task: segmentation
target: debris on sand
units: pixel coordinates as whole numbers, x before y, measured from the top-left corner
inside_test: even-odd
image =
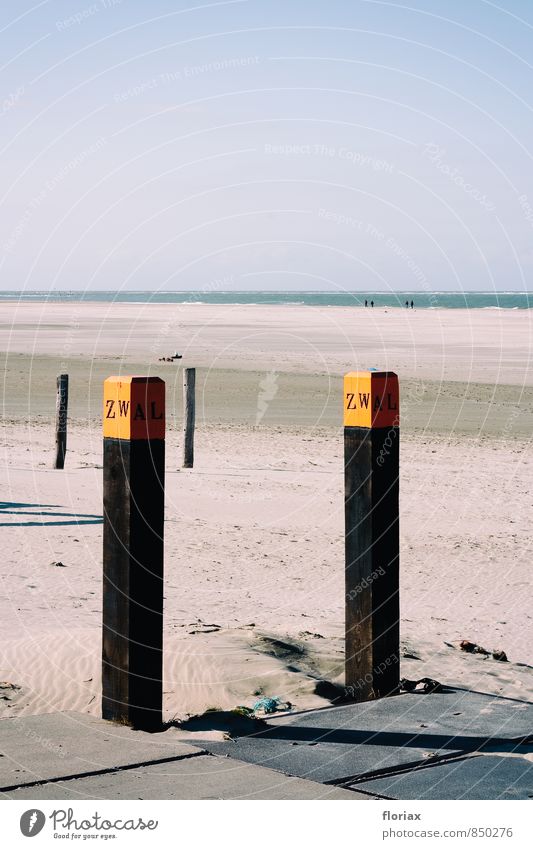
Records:
[[[253,712],[260,711],[266,714],[270,714],[279,711],[289,710],[293,707],[289,701],[285,702],[281,701],[280,697],[274,696],[276,697],[263,697],[256,702],[253,707]]]
[[[493,650],[492,655],[493,659],[502,662],[508,662],[508,659],[506,653],[502,650]]]
[[[0,681],[0,700],[6,701],[10,701],[13,693],[16,691],[22,690],[20,686],[7,681]]]
[[[409,693],[418,692],[427,694],[432,693],[440,693],[444,692],[444,686],[438,681],[428,677],[424,677],[417,680],[411,680],[403,678],[400,681],[400,689]],[[422,687],[418,688],[420,684]]]
[[[174,361],[182,359],[182,355],[177,352],[175,352],[172,356],[166,357],[162,357],[158,358],[159,363],[160,362],[174,362]]]
[[[63,568],[67,568],[65,564],[60,561],[52,561],[51,564],[53,566]]]
[[[222,626],[216,625],[217,624],[207,625],[202,624],[187,633],[192,635],[199,634],[206,634],[220,631]]]
[[[459,646],[461,650],[470,653],[476,653],[488,656],[490,655],[490,652],[485,649],[477,644],[472,642],[468,640],[461,640]]]
[[[401,647],[401,655],[403,658],[416,660],[420,662],[421,658],[414,648],[407,644],[403,644]]]
[[[486,658],[491,657],[495,660],[501,662],[508,662],[508,658],[505,651],[501,649],[496,649],[491,652],[479,645],[468,640],[461,640],[458,645],[461,650],[468,653],[479,654]],[[445,642],[446,645],[452,648],[457,648],[457,644]]]

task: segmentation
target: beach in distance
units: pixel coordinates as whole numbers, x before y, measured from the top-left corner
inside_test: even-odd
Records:
[[[167,412],[165,546],[165,719],[181,718],[213,708],[251,707],[260,696],[276,696],[300,709],[329,704],[326,682],[342,684],[344,655],[344,499],[341,380],[346,372],[371,368],[394,371],[399,375],[401,406],[400,503],[402,676],[409,678],[433,677],[441,683],[529,701],[533,695],[533,618],[530,601],[533,496],[531,439],[533,416],[532,312],[527,308],[396,308],[376,300],[374,308],[356,305],[172,302],[23,298],[3,297],[1,323],[3,453],[0,513],[2,529],[0,624],[0,715],[4,717],[71,709],[99,715],[102,606],[102,389],[108,375],[157,375],[165,380]],[[183,367],[196,367],[196,436],[194,469],[181,469]],[[53,470],[56,375],[69,373],[69,421],[65,470]],[[466,653],[459,648],[460,640],[470,640],[488,652]],[[163,361],[178,352],[180,360]],[[504,651],[507,661],[492,657]]]

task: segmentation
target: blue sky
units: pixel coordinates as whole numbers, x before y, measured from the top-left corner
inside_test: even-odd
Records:
[[[533,4],[526,2],[420,2],[270,2],[255,0],[222,3],[48,0],[34,3],[3,1],[0,12],[1,82],[0,288],[4,289],[175,289],[520,290],[533,289],[533,58]]]

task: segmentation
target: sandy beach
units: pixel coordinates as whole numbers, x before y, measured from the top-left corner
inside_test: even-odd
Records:
[[[345,371],[376,366],[399,373],[402,399],[401,495],[401,598],[402,674],[410,679],[429,675],[442,683],[527,700],[533,697],[533,629],[528,587],[531,565],[533,377],[530,310],[372,310],[299,306],[14,303],[3,303],[0,338],[3,375],[2,537],[0,620],[0,716],[14,716],[67,709],[99,714],[100,702],[102,543],[102,451],[100,410],[103,379],[112,374],[157,374],[167,381],[167,452],[165,552],[165,717],[182,717],[214,707],[252,706],[259,695],[276,695],[300,709],[328,704],[319,681],[342,682],[344,596],[342,376]],[[197,429],[195,469],[181,470],[183,365],[197,367]],[[70,374],[68,451],[65,471],[53,471],[55,380],[61,370]],[[459,651],[461,638],[507,654],[507,663]],[[184,355],[177,365],[157,361],[176,350]]]

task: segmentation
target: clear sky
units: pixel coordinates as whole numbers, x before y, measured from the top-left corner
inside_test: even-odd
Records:
[[[533,289],[533,4],[528,0],[409,0],[405,3],[370,0],[233,0],[226,2],[111,0],[2,0],[0,7],[0,167],[0,289],[180,289],[516,290]]]

